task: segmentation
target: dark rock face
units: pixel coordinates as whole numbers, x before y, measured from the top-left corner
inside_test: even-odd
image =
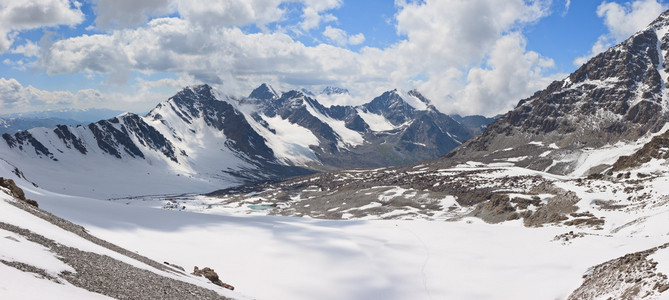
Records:
[[[175,155],[175,150],[171,142],[168,140],[154,128],[146,123],[142,118],[134,114],[129,114],[122,117],[125,125],[124,128],[127,128],[128,132],[132,132],[138,139],[139,143],[143,145],[159,151],[172,161],[177,162],[178,161]]]
[[[87,152],[87,150],[83,144],[83,142],[69,130],[68,126],[62,125],[57,125],[54,131],[58,137],[62,140],[65,145],[69,148],[73,147],[81,153],[85,155]]]
[[[34,138],[32,134],[26,131],[21,131],[12,136],[8,134],[3,134],[3,138],[11,148],[17,147],[22,151],[24,146],[29,145],[34,149],[36,154],[42,156],[46,156],[54,160],[53,155],[44,145]]]
[[[122,158],[122,153],[126,153],[133,158],[139,157],[144,159],[144,155],[138,147],[134,144],[129,135],[129,133],[125,127],[121,127],[120,131],[113,124],[118,124],[119,122],[118,118],[114,118],[112,119],[89,124],[88,127],[93,134],[97,142],[99,148],[109,154],[118,158]]]
[[[633,154],[628,156],[621,156],[614,164],[611,171],[615,172],[627,169],[638,167],[654,159],[669,159],[669,151],[666,150],[669,148],[669,131],[667,131],[662,134],[654,137],[651,141],[643,146],[643,147]]]
[[[647,28],[620,44],[596,56],[565,79],[553,82],[545,89],[518,103],[517,107],[489,125],[482,135],[469,141],[447,156],[464,159],[495,159],[497,150],[525,145],[533,141],[548,145],[554,142],[560,148],[548,157],[556,157],[588,147],[595,148],[621,141],[633,141],[647,134],[659,131],[669,119],[662,97],[667,81],[660,75],[669,69],[664,62],[668,57],[664,54],[669,47],[669,36],[657,37],[658,29],[668,27],[669,13],[664,13]],[[539,154],[551,149],[537,147],[535,157],[527,162],[530,168],[540,169]],[[568,166],[554,167],[548,172],[567,173],[572,169]]]

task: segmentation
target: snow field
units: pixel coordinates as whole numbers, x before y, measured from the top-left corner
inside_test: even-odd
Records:
[[[656,246],[657,239],[640,237],[592,235],[577,239],[567,246],[552,240],[554,236],[573,229],[557,227],[526,228],[519,222],[507,222],[500,225],[485,224],[480,219],[466,219],[460,222],[410,221],[327,221],[302,218],[263,216],[231,216],[160,210],[79,198],[63,198],[55,196],[41,202],[45,208],[84,226],[95,235],[159,261],[165,260],[189,268],[195,265],[213,267],[224,281],[234,285],[238,291],[260,299],[562,299],[582,283],[581,275],[591,266],[622,255]]]

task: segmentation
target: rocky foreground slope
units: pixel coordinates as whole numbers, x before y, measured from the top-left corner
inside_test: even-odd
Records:
[[[0,294],[3,299],[24,299],[38,297],[56,299],[76,298],[87,299],[107,298],[124,299],[232,299],[225,296],[232,293],[207,281],[188,274],[181,268],[153,261],[134,252],[129,251],[91,235],[82,227],[37,208],[35,202],[31,200],[26,201],[23,191],[15,185],[13,181],[0,179],[0,244],[2,249],[0,257]]]

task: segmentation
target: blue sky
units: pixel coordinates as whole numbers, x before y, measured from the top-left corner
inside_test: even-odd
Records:
[[[90,1],[46,0],[22,1],[0,0],[0,108],[3,113],[66,108],[104,107],[133,111],[145,111],[188,84],[209,83],[232,95],[245,95],[262,82],[268,82],[279,90],[306,88],[317,91],[328,85],[343,86],[353,93],[340,104],[360,104],[389,89],[419,89],[442,110],[449,113],[494,115],[512,108],[518,101],[573,71],[590,57],[617,43],[645,26],[667,8],[667,2],[656,0],[617,1],[581,0],[489,0],[361,1],[339,0],[100,0]]]

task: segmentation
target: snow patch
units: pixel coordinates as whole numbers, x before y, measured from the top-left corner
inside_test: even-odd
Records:
[[[367,112],[363,109],[360,108],[356,109],[358,114],[369,127],[373,131],[384,131],[396,129],[396,127],[382,115],[378,115],[373,113]]]

